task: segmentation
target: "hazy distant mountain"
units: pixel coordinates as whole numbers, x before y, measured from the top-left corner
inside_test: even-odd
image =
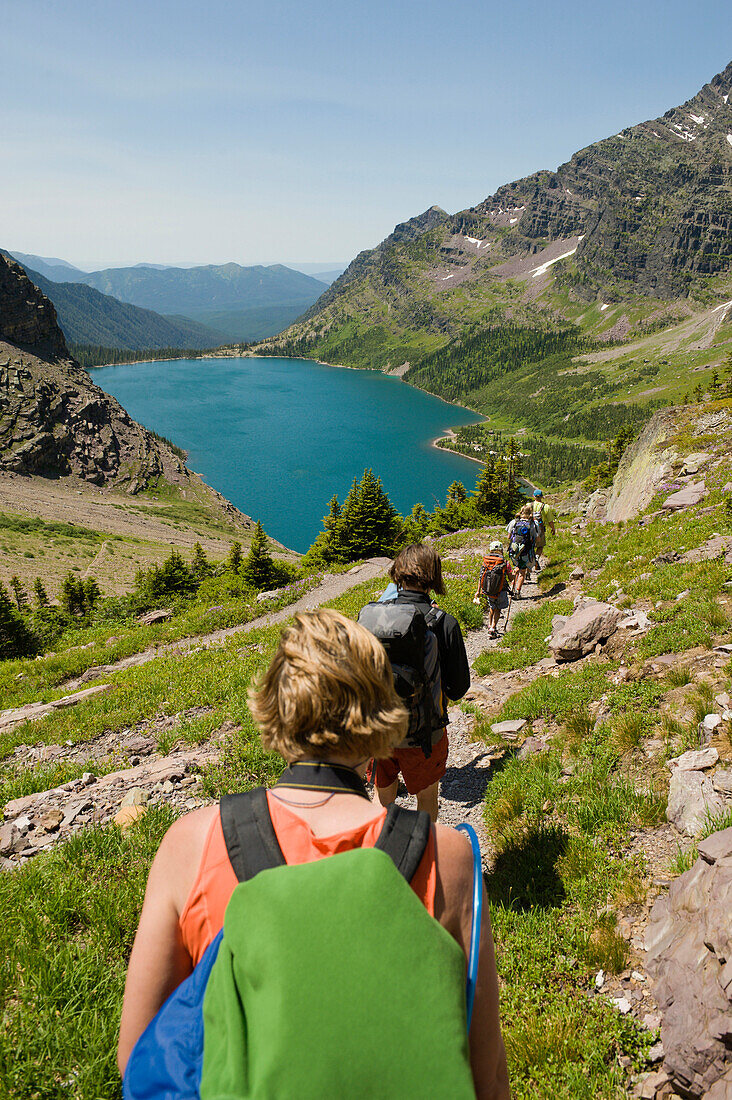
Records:
[[[28,277],[51,301],[55,307],[60,327],[69,343],[93,345],[134,350],[167,347],[201,349],[219,345],[224,338],[222,334],[195,321],[184,318],[166,318],[152,311],[133,306],[101,293],[92,287],[77,282],[54,282],[31,268],[25,268]]]
[[[302,315],[312,305],[312,299],[306,298],[290,302],[285,302],[278,305],[258,306],[240,310],[205,310],[189,311],[189,317],[224,334],[227,342],[254,342],[276,335]]]
[[[25,267],[29,267],[51,280],[61,282],[84,277],[87,273],[62,259],[54,257],[43,257],[32,254],[17,253],[8,253]]]
[[[327,286],[331,285],[343,272],[345,269],[345,264],[343,267],[339,267],[331,270],[314,272],[313,277]]]
[[[200,310],[239,310],[298,302],[314,303],[324,290],[323,283],[317,279],[280,265],[244,267],[234,263],[218,266],[212,265],[190,268],[157,268],[148,265],[124,268],[112,268],[84,275],[80,281],[122,301],[161,313],[191,315]]]

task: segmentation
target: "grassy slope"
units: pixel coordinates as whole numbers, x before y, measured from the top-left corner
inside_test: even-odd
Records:
[[[649,886],[644,859],[628,856],[629,833],[655,824],[664,814],[664,767],[648,768],[641,746],[648,736],[663,736],[668,756],[691,744],[692,728],[671,716],[661,722],[660,698],[681,676],[664,683],[645,677],[609,686],[618,662],[601,657],[529,685],[506,703],[500,717],[545,717],[555,732],[550,752],[522,761],[511,759],[493,777],[486,799],[487,819],[497,852],[488,882],[502,987],[502,1013],[515,1095],[520,1098],[619,1098],[628,1094],[628,1070],[641,1065],[653,1037],[592,993],[596,969],[623,970],[629,949],[614,923],[617,908],[644,897]],[[163,811],[150,813],[125,836],[112,826],[92,832],[0,878],[0,905],[10,916],[1,931],[0,993],[6,1006],[0,1041],[0,1077],[13,1097],[119,1097],[112,1056],[126,959],[138,916],[147,866],[169,819]],[[114,692],[15,731],[3,751],[22,741],[84,743],[101,732],[126,729],[195,705],[212,708],[206,716],[183,725],[179,736],[197,741],[228,720],[233,723],[219,761],[205,776],[211,795],[271,780],[280,764],[261,750],[245,701],[249,681],[270,660],[278,635],[277,627],[233,638],[220,648],[160,660],[116,676]],[[730,475],[726,467],[709,478],[708,514],[686,513],[640,527],[591,527],[579,541],[563,529],[552,547],[545,587],[564,581],[575,562],[597,574],[586,579],[585,590],[602,597],[620,584],[630,600],[644,596],[656,603],[657,628],[635,643],[625,662],[638,671],[654,652],[682,652],[729,635],[728,584],[732,570],[724,565],[650,567],[650,560],[663,550],[700,545],[714,530],[727,530],[721,486]],[[503,649],[480,658],[479,672],[522,667],[545,656],[550,615],[564,608],[548,601],[518,617]],[[444,563],[449,596],[444,604],[467,626],[477,625],[471,597],[481,556],[474,534],[458,534],[442,540],[441,548],[474,547],[462,561]],[[351,616],[382,587],[378,580],[357,588],[333,603]],[[596,729],[593,715],[603,696],[608,713]],[[478,728],[490,741],[489,718]],[[705,687],[695,685],[702,706]],[[729,669],[720,686],[729,687]]]

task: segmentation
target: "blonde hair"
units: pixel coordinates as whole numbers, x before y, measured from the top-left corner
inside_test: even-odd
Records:
[[[523,506],[520,511],[519,515],[522,517],[528,518],[533,516],[533,505],[529,503]]]
[[[283,630],[277,651],[267,671],[249,691],[249,708],[260,729],[263,747],[277,751],[287,760],[303,756],[326,757],[335,750],[339,755],[363,758],[388,756],[392,748],[405,738],[409,716],[394,688],[393,674],[384,648],[368,630],[332,609],[297,614],[292,625]]]

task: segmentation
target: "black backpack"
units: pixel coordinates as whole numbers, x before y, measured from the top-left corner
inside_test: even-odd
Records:
[[[395,688],[409,711],[409,724],[404,745],[421,747],[426,757],[430,756],[433,743],[439,740],[446,723],[446,717],[443,707],[439,649],[436,636],[432,628],[445,613],[433,607],[426,613],[416,604],[396,598],[382,602],[371,602],[364,606],[359,613],[358,622],[369,630],[384,646],[392,666]]]

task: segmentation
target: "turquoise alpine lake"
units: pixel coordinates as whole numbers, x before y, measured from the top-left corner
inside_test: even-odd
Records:
[[[481,468],[474,462],[431,445],[450,427],[478,422],[483,418],[471,411],[448,403],[380,372],[332,367],[309,360],[262,357],[161,361],[104,367],[93,371],[94,381],[115,398],[138,421],[188,451],[187,464],[240,509],[261,522],[269,535],[301,553],[315,540],[334,493],[342,503],[352,483],[369,466],[379,477],[394,506],[404,515],[419,501],[429,510],[445,501],[448,485],[457,478],[471,491]]]

